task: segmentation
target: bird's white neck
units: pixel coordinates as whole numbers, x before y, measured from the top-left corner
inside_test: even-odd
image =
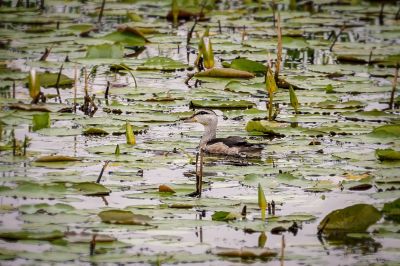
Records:
[[[200,147],[203,148],[206,146],[207,142],[215,138],[216,138],[217,122],[218,121],[210,121],[210,123],[204,125],[204,132],[200,142]]]

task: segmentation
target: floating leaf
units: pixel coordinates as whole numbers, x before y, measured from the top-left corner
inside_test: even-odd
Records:
[[[123,57],[124,53],[124,46],[121,44],[101,44],[99,45],[94,45],[88,46],[87,51],[86,58],[98,59],[99,58],[106,58],[119,59]]]
[[[333,84],[328,84],[325,88],[325,92],[328,93],[335,93],[334,89],[332,85]]]
[[[243,58],[237,58],[239,59],[235,59],[230,63],[225,63],[224,61],[223,65],[224,67],[228,67],[234,69],[245,71],[257,74],[265,74],[267,70],[266,66],[258,62],[251,60]]]
[[[147,43],[150,41],[144,36],[144,35],[141,31],[135,28],[127,26],[122,26],[117,29],[117,31],[110,33],[103,37],[103,39],[104,39],[115,42],[116,43],[121,43],[125,45],[134,46],[143,46]]]
[[[375,128],[373,130],[371,133],[372,136],[381,137],[399,137],[400,135],[400,125],[398,124],[394,125],[386,125]]]
[[[116,210],[106,210],[108,211],[103,211],[98,214],[102,221],[106,223],[118,224],[135,225],[149,225],[148,222],[152,219],[148,216],[144,215],[136,215],[131,212],[132,211]]]
[[[238,70],[230,68],[213,68],[208,70],[196,73],[194,77],[202,77],[223,78],[241,78],[246,79],[255,78],[254,74],[246,71]]]
[[[400,160],[400,151],[396,151],[392,149],[377,149],[375,152],[375,153],[379,160],[383,161],[387,161]]]
[[[134,135],[132,127],[129,122],[126,122],[126,138],[127,144],[133,145],[137,144],[136,143],[135,135]]]
[[[188,68],[188,65],[185,64],[179,61],[174,60],[167,57],[158,56],[147,59],[144,63],[142,63],[139,67],[138,65],[137,70],[158,70],[169,71],[182,70]]]
[[[100,128],[97,128],[91,127],[89,128],[88,128],[83,131],[83,135],[107,135],[110,134],[106,131]]]
[[[74,157],[59,155],[53,155],[49,156],[43,156],[36,159],[35,162],[65,162],[76,161],[80,161],[81,159]]]
[[[100,184],[93,182],[83,182],[79,183],[75,183],[73,184],[73,188],[79,191],[83,194],[87,196],[102,196],[109,195],[111,192],[112,191],[101,184]]]
[[[175,190],[174,190],[170,187],[166,185],[160,185],[159,188],[159,192],[172,193],[176,193]]]
[[[244,100],[235,101],[221,100],[216,101],[210,100],[192,100],[190,103],[190,107],[193,108],[198,108],[219,109],[246,109],[254,107],[255,104],[252,102]]]
[[[235,220],[241,218],[241,214],[237,213],[222,211],[216,211],[212,216],[212,220],[215,221],[226,221]]]
[[[253,258],[267,258],[272,257],[277,255],[277,252],[271,250],[266,248],[246,248],[248,247],[238,249],[232,248],[228,248],[219,247],[212,249],[212,253],[219,256],[230,257],[237,257],[246,259]]]
[[[48,232],[34,231],[16,231],[4,232],[0,232],[0,238],[12,240],[51,240],[58,239],[64,237],[64,233],[60,231],[56,230]]]
[[[371,205],[365,204],[357,204],[344,208],[333,211],[326,216],[320,223],[318,227],[319,230],[323,230],[324,233],[329,233],[338,231],[355,232],[362,232],[366,230],[371,225],[377,222],[381,218],[381,214],[376,208]]]
[[[385,203],[383,208],[382,211],[385,215],[386,219],[396,221],[398,224],[400,221],[400,198],[397,199],[392,202],[386,203]]]
[[[33,127],[32,130],[35,131],[45,128],[49,128],[50,126],[50,116],[48,112],[45,113],[33,115],[32,120]]]

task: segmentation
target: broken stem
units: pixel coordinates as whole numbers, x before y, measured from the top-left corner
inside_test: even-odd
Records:
[[[383,16],[384,6],[385,5],[384,1],[382,1],[381,6],[380,12],[379,15],[379,25],[382,25],[380,26],[384,25],[384,21],[383,17],[385,16]]]
[[[110,82],[108,80],[107,82],[107,86],[105,92],[105,99],[108,99],[109,93]]]
[[[280,265],[283,266],[284,264],[284,258],[285,242],[285,237],[286,236],[282,235],[281,248],[281,252]]]
[[[102,18],[105,5],[105,0],[103,0],[102,3],[98,19],[98,23],[101,23]]]
[[[332,51],[333,47],[344,30],[346,28],[345,25],[343,25],[340,30],[338,34],[336,35],[335,36],[335,37],[329,49],[330,53]]]
[[[59,99],[59,102],[62,103],[61,97],[59,89],[59,84],[63,68],[63,64],[62,63],[57,77],[56,85],[55,88],[56,86],[57,95]]]
[[[15,81],[13,81],[12,94],[13,99],[15,99],[16,93],[16,88]]]
[[[77,94],[77,67],[75,63],[74,70],[74,113],[76,113],[77,99],[76,100]]]
[[[110,161],[109,160],[105,161],[105,162],[102,168],[98,178],[97,177],[96,183],[100,183],[102,177],[104,172]]]

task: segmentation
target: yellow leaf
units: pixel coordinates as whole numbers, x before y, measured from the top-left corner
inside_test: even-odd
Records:
[[[32,99],[36,99],[38,96],[40,92],[40,83],[39,78],[36,74],[36,70],[32,69],[29,74],[28,80],[29,92]]]
[[[366,173],[359,175],[354,175],[350,173],[346,173],[345,175],[344,173],[344,177],[349,180],[359,180],[364,179],[369,177],[371,176],[367,173]]]
[[[172,188],[166,185],[160,185],[159,188],[159,192],[163,192],[176,193]]]
[[[265,211],[267,207],[267,203],[264,192],[263,191],[262,187],[259,182],[258,187],[258,204],[261,209],[262,219],[264,222],[265,218]]]
[[[269,67],[267,71],[266,81],[266,85],[267,91],[271,94],[277,91],[277,87],[274,76],[271,69]]]
[[[126,136],[127,144],[134,145],[136,144],[136,141],[135,136],[133,132],[132,126],[127,122],[126,123]]]

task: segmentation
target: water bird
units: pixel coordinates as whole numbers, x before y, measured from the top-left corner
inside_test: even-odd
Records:
[[[196,191],[190,195],[193,196],[201,196],[202,175],[203,159],[204,153],[208,154],[223,155],[239,157],[260,157],[263,146],[258,144],[254,144],[247,142],[244,138],[237,136],[231,136],[224,138],[217,138],[216,136],[218,121],[218,116],[213,110],[199,110],[190,117],[184,120],[186,122],[196,122],[202,124],[204,127],[204,132],[200,141],[199,147],[199,151],[196,155]],[[198,165],[199,158],[200,156],[200,165]]]

